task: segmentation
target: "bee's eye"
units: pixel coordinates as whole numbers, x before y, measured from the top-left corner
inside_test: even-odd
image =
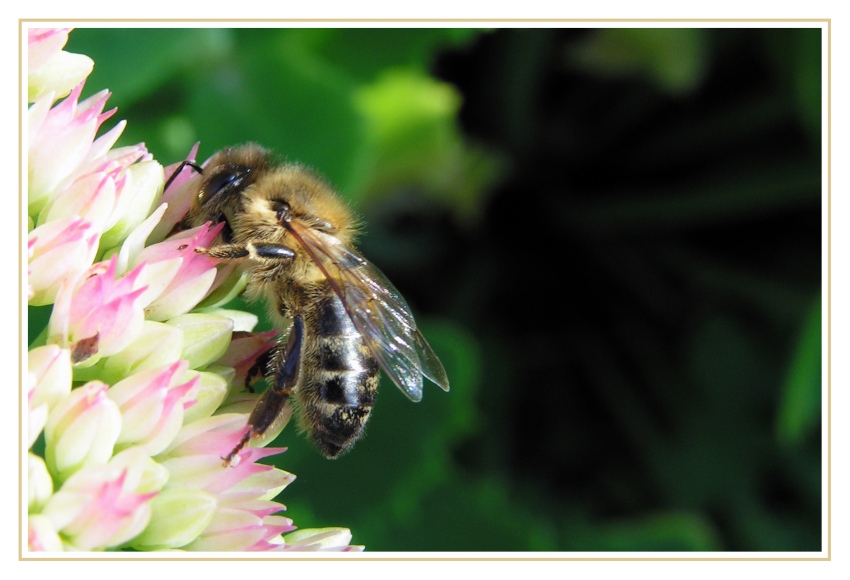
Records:
[[[207,187],[210,193],[214,195],[218,193],[225,188],[234,184],[237,183],[240,178],[238,174],[230,171],[223,171],[212,177],[208,183]]]
[[[250,170],[250,168],[242,166],[233,166],[220,171],[211,177],[207,182],[201,193],[201,197],[204,203],[205,203],[227,191],[231,191],[239,188],[242,184]]]

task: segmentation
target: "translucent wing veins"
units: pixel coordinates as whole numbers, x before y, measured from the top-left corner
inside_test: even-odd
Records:
[[[448,378],[442,365],[431,347],[418,329],[409,307],[399,292],[380,270],[355,251],[344,246],[333,236],[309,227],[305,227],[294,220],[288,224],[295,237],[325,274],[372,354],[392,381],[413,401],[421,401],[423,386],[422,376],[426,377],[445,391],[449,390]]]

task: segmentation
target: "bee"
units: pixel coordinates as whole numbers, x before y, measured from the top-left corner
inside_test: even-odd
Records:
[[[418,328],[405,299],[387,278],[354,248],[357,219],[335,191],[313,172],[298,164],[277,163],[271,152],[253,143],[218,151],[202,168],[192,162],[185,162],[201,174],[190,209],[181,226],[188,229],[207,222],[224,224],[215,244],[198,250],[220,260],[241,262],[247,274],[246,298],[264,300],[277,329],[289,332],[272,350],[267,375],[269,386],[260,397],[248,419],[249,429],[235,448],[223,458],[228,465],[251,439],[259,439],[289,419],[292,401],[309,436],[327,458],[335,458],[350,449],[361,436],[374,404],[381,369],[409,399],[416,402],[422,399],[423,375],[447,392],[450,386],[443,366]]]

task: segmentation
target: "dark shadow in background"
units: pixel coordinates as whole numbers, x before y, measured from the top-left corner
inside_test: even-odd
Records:
[[[475,228],[435,237],[433,230],[447,227],[439,212],[398,214],[386,227],[400,239],[414,236],[434,254],[426,279],[417,279],[417,269],[391,269],[424,310],[452,305],[449,316],[467,327],[481,341],[484,365],[478,402],[487,427],[457,447],[457,461],[468,474],[502,473],[514,498],[533,512],[550,514],[560,550],[819,550],[821,545],[820,330],[821,251],[820,30],[698,30],[705,65],[691,87],[667,91],[642,70],[610,71],[574,66],[569,58],[599,32],[576,30],[500,30],[483,36],[470,48],[442,55],[433,70],[463,92],[462,124],[470,138],[506,156],[510,174],[492,194]],[[480,549],[454,537],[432,542],[435,549]]]

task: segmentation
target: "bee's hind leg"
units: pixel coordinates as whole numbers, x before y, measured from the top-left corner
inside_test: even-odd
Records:
[[[304,327],[303,318],[297,314],[293,319],[293,325],[283,355],[283,363],[275,370],[273,385],[266,390],[256,404],[248,420],[249,429],[230,453],[223,457],[225,464],[229,465],[251,438],[260,438],[269,430],[288,420],[291,415],[290,397],[297,385],[300,377],[301,357],[303,345]]]

